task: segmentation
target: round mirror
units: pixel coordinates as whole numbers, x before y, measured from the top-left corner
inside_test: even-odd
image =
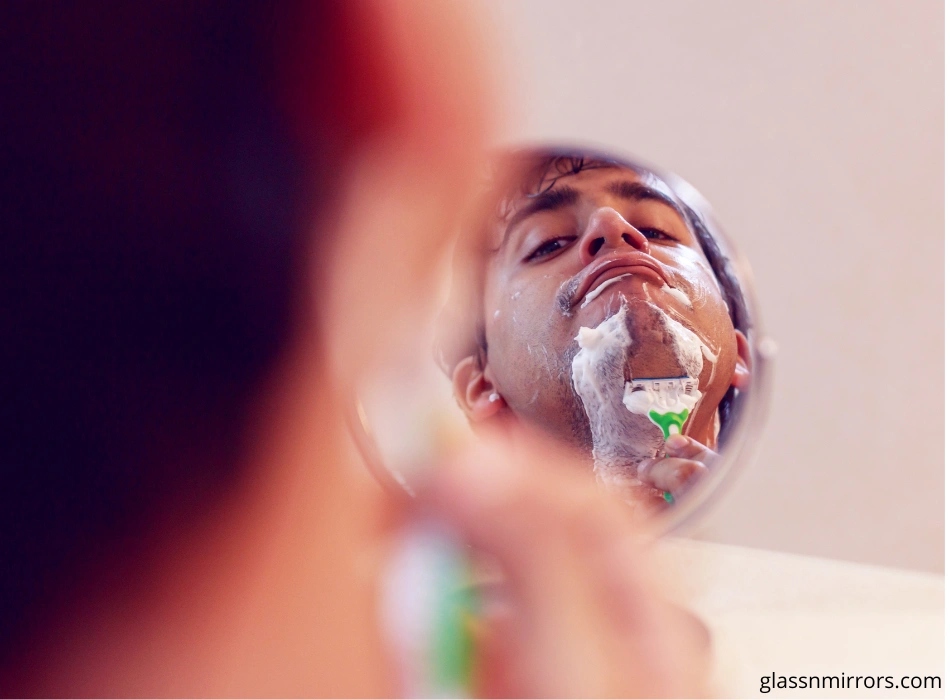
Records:
[[[405,314],[405,341],[391,351],[387,365],[367,376],[355,390],[354,430],[365,459],[378,478],[396,492],[412,494],[412,471],[432,461],[446,444],[484,426],[528,425],[575,454],[594,479],[621,494],[633,510],[647,514],[663,532],[691,525],[746,462],[765,414],[769,361],[775,345],[762,334],[748,265],[717,224],[706,201],[689,184],[674,175],[614,153],[570,147],[533,147],[510,150],[492,158],[479,199],[474,202],[441,273],[442,289]]]

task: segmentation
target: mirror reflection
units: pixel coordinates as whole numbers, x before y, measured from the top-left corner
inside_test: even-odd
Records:
[[[603,486],[618,490],[634,509],[649,514],[667,511],[724,464],[720,456],[731,440],[756,371],[750,340],[752,306],[734,265],[731,247],[716,227],[705,201],[680,178],[614,155],[574,149],[533,148],[508,151],[494,160],[481,195],[457,238],[446,300],[432,327],[438,365],[450,383],[440,390],[451,395],[472,430],[528,425],[573,452]],[[400,465],[413,450],[406,442],[428,439],[417,429],[405,429],[409,420],[403,400],[399,417],[377,410],[363,420],[375,438],[376,455],[401,484]],[[417,402],[432,406],[437,389],[426,393],[412,380]]]

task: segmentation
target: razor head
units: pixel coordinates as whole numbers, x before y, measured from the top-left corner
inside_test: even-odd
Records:
[[[650,390],[658,392],[665,389],[666,390],[684,394],[688,396],[694,396],[697,389],[697,381],[685,375],[677,377],[647,378],[640,378],[632,379],[627,382],[628,391],[641,391]]]

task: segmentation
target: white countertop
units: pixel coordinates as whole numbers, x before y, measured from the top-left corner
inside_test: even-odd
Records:
[[[893,676],[897,684],[903,676],[940,676],[944,682],[944,580],[942,576],[698,541],[671,538],[664,541],[657,552],[663,565],[673,574],[669,583],[671,593],[704,620],[712,632],[715,662],[713,687],[715,694],[726,697],[764,697],[760,690],[762,676],[875,676]],[[767,697],[944,697],[944,689],[869,689],[852,679],[850,689],[772,689]]]

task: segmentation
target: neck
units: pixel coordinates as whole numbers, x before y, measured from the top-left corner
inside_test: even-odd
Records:
[[[382,494],[354,453],[334,397],[329,395],[317,366],[304,355],[285,363],[265,394],[242,482],[198,519],[155,538],[152,545],[95,582],[96,592],[79,597],[27,651],[13,682],[24,695],[118,696],[291,695],[393,695],[395,687],[375,619],[376,586],[387,543]]]

